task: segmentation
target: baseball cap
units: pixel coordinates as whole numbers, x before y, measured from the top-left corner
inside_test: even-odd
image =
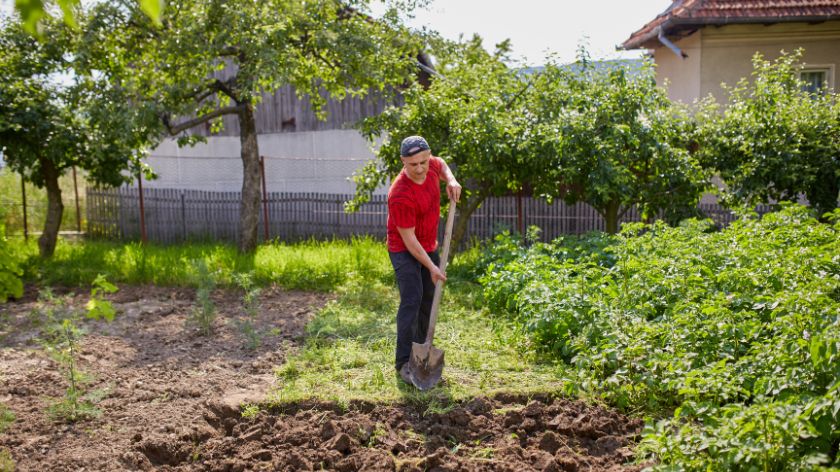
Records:
[[[402,157],[410,157],[424,150],[431,150],[426,140],[420,136],[409,136],[402,141],[400,151]]]

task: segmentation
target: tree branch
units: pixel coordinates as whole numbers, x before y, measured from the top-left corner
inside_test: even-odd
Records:
[[[161,116],[161,118],[168,131],[172,136],[188,129],[223,115],[232,114],[237,114],[245,109],[246,105],[238,105],[236,106],[232,106],[220,108],[201,116],[174,126],[169,122],[168,116]]]

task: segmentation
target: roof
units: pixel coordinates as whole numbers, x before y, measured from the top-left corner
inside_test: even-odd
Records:
[[[708,25],[741,24],[748,23],[817,22],[833,20],[840,20],[840,0],[674,0],[671,6],[653,20],[635,32],[620,46],[624,49],[635,49],[652,46],[660,32],[666,35],[690,33],[699,28]]]

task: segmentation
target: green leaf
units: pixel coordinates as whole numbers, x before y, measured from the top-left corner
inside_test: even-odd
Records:
[[[157,25],[161,25],[161,15],[164,8],[164,0],[139,0],[140,7],[143,12]]]
[[[114,319],[116,312],[110,301],[95,298],[91,298],[86,305],[87,311],[86,317],[98,320],[103,318],[110,322]]]
[[[37,36],[40,34],[38,27],[40,20],[46,16],[45,8],[43,2],[40,0],[15,0],[15,8],[20,15],[25,30],[31,34]]]

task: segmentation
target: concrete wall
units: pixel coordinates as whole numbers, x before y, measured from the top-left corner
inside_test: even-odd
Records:
[[[329,130],[319,131],[264,134],[258,137],[260,153],[266,160],[266,185],[269,191],[289,192],[352,193],[356,187],[349,178],[368,161],[375,157],[370,145],[356,130]],[[148,162],[158,175],[159,179],[145,183],[149,187],[195,189],[219,191],[240,191],[242,184],[242,164],[240,156],[240,141],[238,137],[209,137],[207,143],[179,148],[175,140],[168,139],[150,153]],[[384,186],[378,193],[385,192]]]
[[[752,24],[744,25],[708,26],[676,43],[690,56],[682,61],[671,51],[664,47],[656,48],[654,54],[658,69],[657,76],[659,80],[670,79],[668,93],[671,98],[687,103],[710,94],[720,101],[725,101],[726,95],[721,87],[721,82],[732,86],[743,77],[749,78],[752,72],[752,56],[758,51],[768,59],[776,59],[782,50],[789,52],[801,47],[805,49],[803,60],[806,66],[824,67],[829,69],[829,86],[837,89],[837,72],[840,65],[840,20],[815,24],[799,23],[781,23],[768,25]]]

